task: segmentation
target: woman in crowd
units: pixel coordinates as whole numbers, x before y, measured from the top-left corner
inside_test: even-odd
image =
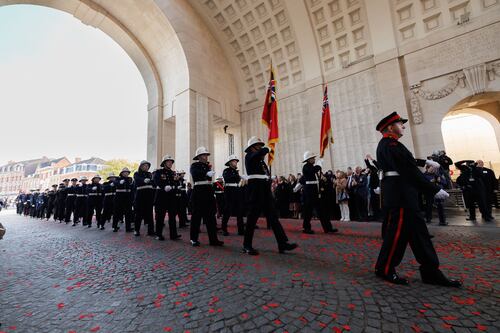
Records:
[[[346,222],[350,222],[349,212],[349,208],[348,204],[349,198],[347,191],[347,176],[345,172],[341,171],[337,171],[337,178],[335,183],[336,189],[336,202],[340,205],[341,217],[340,221]]]
[[[290,174],[288,178],[288,181],[292,190],[290,197],[290,210],[292,213],[292,218],[297,219],[299,218],[300,206],[300,191],[293,191],[293,189],[297,186],[298,182],[297,178],[292,174]]]

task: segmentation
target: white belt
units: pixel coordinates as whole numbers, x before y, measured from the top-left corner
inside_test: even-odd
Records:
[[[253,174],[255,175],[248,175],[248,179],[250,180],[251,179],[259,179],[268,180],[269,178],[269,176],[265,175],[257,174]]]
[[[194,182],[194,186],[201,185],[212,185],[212,182],[210,181],[197,181],[199,182]]]
[[[105,193],[105,196],[108,196],[115,195],[115,193]]]
[[[318,181],[306,181],[306,183],[305,181],[306,185],[320,184],[319,183]]]
[[[400,174],[396,171],[388,171],[384,173],[384,176],[388,177],[395,176],[400,176]]]
[[[70,196],[75,196],[75,194],[67,194],[68,198]]]
[[[215,194],[221,194],[225,192],[222,191],[215,191]]]
[[[144,189],[148,189],[148,188],[152,189],[152,185],[142,185],[144,186],[139,186],[135,189],[139,190]]]
[[[89,193],[90,196],[97,196],[101,195],[101,193]]]
[[[237,183],[227,183],[226,182],[225,187],[237,187],[240,185]]]
[[[130,189],[116,189],[116,192],[130,192]]]
[[[78,194],[75,196],[80,197],[85,197],[88,195],[84,194]]]

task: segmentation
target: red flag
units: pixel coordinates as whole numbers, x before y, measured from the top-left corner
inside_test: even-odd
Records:
[[[323,101],[322,112],[321,130],[320,135],[320,157],[322,158],[327,147],[329,143],[333,144],[334,143],[332,131],[330,113],[328,97],[327,90],[327,86],[325,86]]]
[[[269,131],[268,140],[268,144],[270,151],[268,157],[268,164],[271,165],[274,159],[275,151],[275,144],[279,141],[278,124],[278,111],[276,93],[276,83],[274,77],[274,73],[271,64],[271,73],[262,115],[262,122],[268,127]]]

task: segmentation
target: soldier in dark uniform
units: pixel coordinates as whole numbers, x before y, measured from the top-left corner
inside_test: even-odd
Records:
[[[129,169],[125,167],[122,170],[119,175],[114,182],[115,192],[115,196],[113,218],[113,232],[117,232],[119,229],[118,225],[118,221],[121,221],[125,217],[126,232],[132,232],[132,193],[133,181],[131,177],[129,177],[130,173]]]
[[[35,189],[33,192],[33,193],[30,204],[30,209],[29,213],[30,217],[34,218],[36,215],[36,208],[38,201],[38,196],[40,195],[39,190],[40,189]]]
[[[303,233],[310,234],[314,234],[311,225],[311,221],[314,208],[317,213],[324,231],[326,233],[332,233],[338,231],[333,228],[331,223],[328,210],[322,210],[320,204],[319,206],[321,193],[320,188],[320,180],[322,176],[321,167],[320,165],[315,165],[316,161],[316,155],[309,151],[305,151],[304,156],[302,173],[303,175],[300,181],[303,186],[303,198],[304,202],[303,209]]]
[[[45,215],[45,211],[48,203],[48,199],[47,192],[48,194],[48,189],[46,189],[42,192],[41,192],[38,198],[38,200],[36,210],[36,217],[40,219],[42,219]]]
[[[53,184],[51,190],[49,190],[47,194],[48,198],[47,207],[45,217],[47,221],[49,220],[53,213],[55,213],[56,195],[57,187],[59,187],[55,184]]]
[[[256,224],[261,212],[264,212],[268,223],[271,227],[275,236],[278,246],[279,253],[296,249],[298,244],[289,243],[285,232],[277,216],[277,212],[274,205],[274,200],[271,192],[270,173],[267,165],[264,161],[265,156],[269,153],[269,149],[265,146],[264,142],[256,137],[250,137],[246,150],[245,165],[248,176],[248,183],[247,188],[249,201],[248,214],[243,245],[243,252],[250,255],[258,255],[258,251],[252,247],[253,237]]]
[[[383,207],[385,214],[386,230],[381,248],[375,268],[376,275],[391,283],[400,284],[408,284],[408,280],[398,276],[395,270],[403,258],[408,242],[416,259],[419,263],[421,276],[424,283],[456,287],[460,287],[462,282],[446,278],[439,268],[439,261],[424,219],[418,207],[418,193],[434,193],[436,199],[443,200],[450,196],[437,186],[428,181],[418,167],[415,159],[412,154],[398,139],[403,135],[407,120],[400,117],[397,113],[393,112],[379,122],[376,129],[384,135],[377,146],[377,159],[380,169],[384,174],[381,185]]]
[[[153,220],[153,202],[154,198],[153,177],[149,170],[151,166],[150,162],[144,160],[140,162],[138,169],[134,174],[134,214],[135,212],[134,221],[134,236],[140,236],[140,232],[141,222],[144,221],[148,228],[148,236],[155,236]]]
[[[484,167],[484,162],[481,160],[476,161],[478,171],[481,175],[482,180],[485,187],[486,207],[489,219],[492,220],[494,219],[492,215],[492,205],[499,206],[496,202],[496,196],[495,192],[498,188],[498,181],[495,175],[494,171],[488,168]]]
[[[103,183],[103,206],[102,219],[101,226],[104,227],[105,223],[110,221],[113,213],[113,208],[115,192],[115,187],[114,182],[116,177],[113,173],[109,173],[108,178],[107,176],[107,181]]]
[[[104,224],[102,221],[102,215],[103,193],[102,184],[100,184],[101,178],[98,174],[91,178],[91,184],[89,184],[88,189],[88,206],[87,210],[86,221],[88,228],[91,228],[93,216],[95,211],[97,228],[100,228],[100,230],[104,230]]]
[[[32,191],[31,191],[25,195],[23,203],[23,215],[28,217],[31,209],[31,202],[33,195]]]
[[[216,181],[213,183],[213,187],[215,195],[216,200],[217,212],[216,217],[220,219],[223,215],[224,207],[225,207],[224,200],[224,190],[225,190],[224,186],[223,177],[217,177]]]
[[[76,198],[75,200],[73,226],[76,226],[79,222],[81,218],[82,224],[84,226],[88,224],[87,218],[88,196],[88,186],[87,182],[88,180],[86,176],[82,176],[79,181],[79,183],[75,190]]]
[[[230,155],[225,164],[228,167],[223,171],[224,187],[224,202],[225,206],[222,221],[222,229],[224,237],[229,235],[227,227],[230,216],[236,216],[237,222],[238,235],[244,235],[244,230],[243,211],[239,184],[241,180],[237,166],[239,160],[236,155]]]
[[[172,241],[182,237],[177,233],[176,216],[177,202],[180,197],[177,197],[179,184],[178,177],[172,167],[175,162],[173,158],[169,155],[164,156],[160,165],[161,168],[157,170],[153,173],[153,177],[156,188],[155,201],[155,207],[156,235],[158,240],[163,241],[164,239],[163,235],[164,221],[168,211],[169,236]]]
[[[184,180],[185,171],[182,170],[178,171],[178,180],[179,184],[177,194],[177,204],[176,213],[178,217],[179,221],[179,228],[183,228],[187,227],[188,223],[187,213],[188,203],[187,186],[185,178]]]
[[[194,158],[195,162],[191,165],[190,171],[194,184],[191,198],[192,204],[192,215],[190,229],[190,238],[192,246],[196,247],[200,245],[198,237],[199,235],[201,222],[202,218],[206,226],[209,239],[210,246],[222,246],[224,242],[217,239],[216,212],[216,205],[212,183],[212,178],[216,172],[212,170],[212,167],[208,161],[209,151],[204,147],[199,147],[196,151]]]
[[[76,221],[74,213],[75,211],[76,193],[78,178],[72,178],[70,185],[63,188],[58,192],[58,208],[61,212],[64,211],[64,220],[67,224],[71,221],[71,217],[73,213],[73,222],[75,225]],[[63,216],[61,215],[58,217],[60,218]],[[64,197],[66,198],[64,201]]]
[[[488,222],[494,220],[487,208],[486,190],[483,182],[483,178],[482,174],[474,161],[470,160],[463,160],[455,163],[455,166],[461,171],[460,175],[457,179],[457,183],[462,191],[466,207],[469,213],[467,220],[476,221],[476,211],[475,204],[477,203],[483,219]]]
[[[63,179],[63,182],[59,184],[59,185],[55,191],[54,208],[54,219],[55,221],[59,221],[60,223],[65,220],[65,210],[67,194],[67,189],[69,181],[69,179],[65,178],[67,179]]]
[[[22,215],[23,209],[23,202],[25,195],[22,191],[19,191],[19,193],[15,200],[16,204],[16,212],[18,215]]]

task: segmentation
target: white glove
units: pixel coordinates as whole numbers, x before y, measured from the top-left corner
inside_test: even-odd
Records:
[[[212,177],[215,175],[215,171],[211,171],[213,170],[209,171],[205,174],[207,175],[205,176]]]
[[[124,180],[120,180],[120,184],[124,184],[126,182]]]
[[[377,188],[373,190],[375,194],[380,195],[381,191],[380,187],[377,187]]]
[[[440,164],[439,163],[432,160],[426,160],[426,165],[436,168],[440,168]]]
[[[301,183],[297,183],[293,189],[293,192],[296,193],[302,188],[302,184]]]
[[[95,186],[91,188],[93,189],[91,190],[96,191],[97,189],[97,187]]]
[[[172,190],[172,187],[170,185],[166,185],[164,188],[165,191],[168,192]]]
[[[244,180],[248,180],[249,179],[248,175],[241,175],[240,177]]]
[[[440,200],[444,200],[448,198],[449,198],[449,194],[445,191],[442,189],[437,193],[436,193],[434,198]]]
[[[148,184],[150,181],[150,179],[149,178],[145,178],[144,181],[144,183]]]
[[[114,183],[110,183],[110,186],[114,186]]]

